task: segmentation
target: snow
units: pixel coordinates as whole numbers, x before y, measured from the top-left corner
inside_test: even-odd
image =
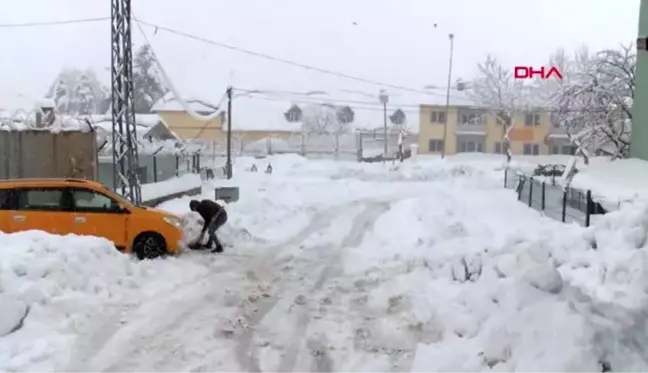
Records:
[[[586,190],[592,190],[592,199],[599,203],[607,210],[618,210],[622,204],[641,202],[648,202],[648,162],[640,159],[633,158],[612,160],[607,157],[591,157],[589,165],[585,165],[582,158],[578,157],[559,155],[552,156],[528,157],[515,156],[510,168],[530,175],[537,164],[560,164],[568,166],[575,162],[574,166],[578,171],[573,178],[570,186],[575,189]],[[564,185],[564,180],[556,177],[556,182]]]
[[[154,126],[161,121],[161,117],[157,114],[147,114],[135,113],[135,121],[138,126],[149,128]],[[112,131],[112,115],[109,113],[104,115],[92,115],[90,116],[93,123],[103,128],[108,128],[109,131]]]
[[[645,308],[648,301],[648,204],[627,204],[587,228],[556,222],[517,202],[514,192],[501,187],[503,157],[417,157],[416,163],[376,164],[307,160],[293,154],[256,159],[237,158],[233,180],[216,182],[211,186],[236,185],[241,188],[241,200],[225,206],[229,218],[219,235],[226,248],[222,256],[190,251],[173,258],[140,262],[119,253],[104,239],[28,232],[0,236],[0,306],[10,317],[0,323],[0,331],[12,330],[29,309],[21,328],[0,338],[0,370],[88,371],[600,371],[603,362],[615,371],[648,370]],[[159,208],[181,215],[188,214],[189,196],[161,204]],[[274,174],[245,172],[253,162],[271,162]],[[199,218],[184,215],[188,225],[200,225]],[[212,193],[193,198],[214,198]]]
[[[181,176],[155,183],[142,184],[141,188],[142,200],[145,201],[156,199],[165,196],[177,193],[185,192],[192,189],[197,188],[202,186],[202,181],[200,175],[196,174],[186,174]]]
[[[168,94],[153,105],[151,111],[155,112],[170,111],[185,111],[185,109],[182,105],[181,102],[176,99],[172,92]],[[213,104],[205,100],[197,99],[193,98],[189,98],[185,100],[192,110],[199,113],[204,112],[211,113],[215,111],[218,106],[217,104]]]

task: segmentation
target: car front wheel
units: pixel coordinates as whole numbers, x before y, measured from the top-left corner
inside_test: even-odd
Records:
[[[132,250],[139,260],[149,259],[153,259],[167,255],[167,247],[165,239],[158,233],[150,232],[139,234],[134,241]]]

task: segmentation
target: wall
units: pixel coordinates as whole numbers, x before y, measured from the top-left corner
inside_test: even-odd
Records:
[[[509,132],[509,137],[511,141],[511,150],[513,154],[522,154],[524,143],[531,143],[539,144],[539,154],[549,154],[549,147],[545,141],[550,129],[550,122],[549,113],[540,113],[540,126],[528,127],[524,125],[525,113],[520,113],[513,118],[513,129]],[[432,139],[443,139],[443,124],[430,123],[430,116],[432,111],[445,111],[445,106],[429,105],[421,105],[420,109],[419,138],[419,153],[424,154],[429,154],[428,140]],[[504,129],[497,121],[495,115],[488,113],[485,118],[485,152],[494,153],[496,143],[503,142]],[[449,111],[446,144],[446,154],[455,154],[457,151],[457,137],[456,132],[458,120],[458,107],[451,107]]]
[[[419,119],[419,154],[430,154],[429,149],[429,139],[443,139],[444,125],[440,123],[434,123],[430,122],[430,118],[432,111],[440,111],[445,112],[445,106],[429,105],[421,105]],[[456,131],[458,119],[458,112],[456,107],[450,107],[447,120],[448,121],[445,148],[446,154],[454,154],[457,148],[456,137]]]
[[[70,131],[57,133],[46,131],[31,130],[29,131],[0,131],[0,178],[4,179],[15,178],[82,178],[96,181],[97,175],[97,147],[94,132],[74,132]]]
[[[183,139],[191,140],[195,138],[199,140],[209,140],[224,141],[225,135],[221,128],[223,119],[219,116],[209,121],[205,121],[197,119],[185,112],[181,111],[160,111],[158,113],[164,122],[168,125],[170,130]]]

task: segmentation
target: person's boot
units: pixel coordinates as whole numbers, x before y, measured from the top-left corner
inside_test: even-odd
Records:
[[[221,244],[217,244],[215,248],[210,252],[215,253],[222,253],[224,250],[222,245]]]

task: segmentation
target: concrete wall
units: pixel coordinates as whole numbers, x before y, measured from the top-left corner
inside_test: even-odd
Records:
[[[97,155],[95,132],[66,132],[54,133],[47,131],[34,131],[0,131],[0,179],[27,178],[53,178],[57,177],[80,178],[92,180],[97,180]]]

